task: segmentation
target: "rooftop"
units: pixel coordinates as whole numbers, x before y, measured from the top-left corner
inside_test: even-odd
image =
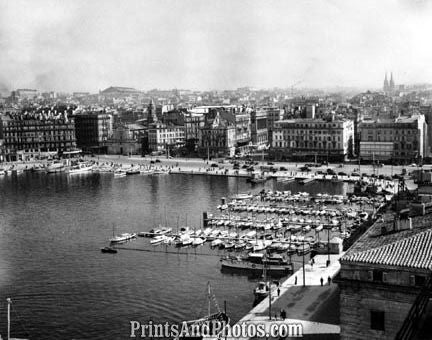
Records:
[[[136,93],[141,92],[133,88],[125,87],[112,86],[100,92],[103,93],[117,92],[130,93]]]
[[[378,221],[363,235],[359,239],[347,252],[341,259],[341,262],[352,262],[368,264],[375,264],[422,269],[432,269],[432,215],[418,216],[412,218],[413,229],[408,229],[383,233],[381,231],[383,227],[387,230],[393,230],[393,214],[387,214],[383,221]]]

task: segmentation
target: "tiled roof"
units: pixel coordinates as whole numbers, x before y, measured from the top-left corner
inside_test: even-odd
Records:
[[[378,264],[394,266],[415,268],[422,269],[432,269],[432,229],[427,230],[394,242],[363,251],[354,252],[350,252],[341,258],[341,262],[356,262],[374,264]]]

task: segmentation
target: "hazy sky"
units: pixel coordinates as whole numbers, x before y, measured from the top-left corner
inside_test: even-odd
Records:
[[[268,87],[288,87],[301,80],[301,87],[346,86],[364,86],[374,88],[381,86],[385,71],[393,71],[397,83],[432,82],[432,4],[424,0],[282,0],[278,1],[256,0],[84,0],[0,0],[0,84],[10,89],[29,87],[43,90],[74,91],[84,90],[94,92],[112,85],[133,87],[146,90],[153,88],[231,89],[243,86]]]

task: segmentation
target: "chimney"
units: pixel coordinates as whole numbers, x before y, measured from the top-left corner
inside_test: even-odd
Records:
[[[408,215],[409,210],[407,209],[403,209],[405,210],[401,210],[400,214],[396,216],[395,215],[394,226],[394,231],[411,230],[412,230],[413,226],[412,225],[412,219]]]

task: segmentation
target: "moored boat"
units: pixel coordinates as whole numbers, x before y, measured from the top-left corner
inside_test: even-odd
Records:
[[[194,246],[198,246],[204,244],[206,240],[204,238],[196,237],[198,238],[194,238],[192,242],[193,247]]]
[[[112,243],[119,243],[127,241],[136,237],[137,235],[134,233],[122,233],[122,234],[115,236],[108,240]]]
[[[49,164],[48,164],[45,169],[47,173],[53,173],[64,172],[66,169],[65,165],[61,162],[54,162]]]
[[[277,180],[277,182],[291,182],[295,180],[295,178],[293,177],[278,177]]]
[[[306,178],[304,179],[303,179],[299,182],[304,185],[314,182],[312,181],[316,181],[315,180],[314,178]]]
[[[127,170],[126,171],[126,175],[129,175],[140,174],[140,169],[138,168],[131,168]]]
[[[208,284],[208,294],[207,298],[208,302],[208,310],[207,315],[199,319],[188,321],[184,321],[189,330],[186,335],[175,338],[175,340],[186,339],[195,339],[193,340],[202,339],[222,339],[223,332],[228,325],[229,327],[230,319],[226,312],[227,311],[221,311],[214,295],[211,290],[210,282]],[[214,313],[211,312],[211,302],[213,301],[218,311]],[[206,332],[202,333],[199,332]]]
[[[126,176],[126,172],[122,170],[118,170],[114,171],[114,178],[119,178],[124,177]]]
[[[106,246],[108,247],[101,248],[101,252],[104,253],[117,253],[117,251],[115,248],[111,247]]]
[[[93,164],[81,163],[76,164],[78,165],[74,165],[69,168],[68,171],[69,174],[75,174],[82,173],[91,172],[93,168]]]
[[[258,273],[262,273],[265,266],[265,269],[268,274],[285,275],[292,273],[293,269],[292,263],[290,262],[284,257],[280,255],[265,256],[265,254],[261,253],[249,253],[247,257],[233,256],[226,256],[221,258],[221,262],[222,268],[236,270],[240,270]]]

